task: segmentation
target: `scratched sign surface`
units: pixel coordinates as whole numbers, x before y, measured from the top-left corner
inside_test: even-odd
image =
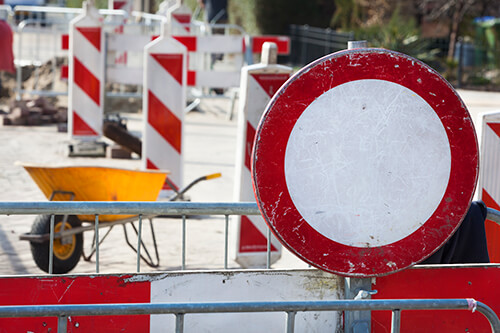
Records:
[[[320,59],[303,68],[279,90],[268,105],[257,130],[252,166],[255,195],[264,219],[286,247],[307,262],[323,270],[343,275],[363,277],[383,275],[404,269],[428,257],[444,243],[460,225],[472,198],[478,175],[478,147],[474,128],[467,109],[452,87],[435,71],[423,63],[406,55],[381,49],[358,49],[338,52]]]

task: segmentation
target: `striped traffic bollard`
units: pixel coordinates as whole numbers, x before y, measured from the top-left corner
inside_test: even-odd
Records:
[[[113,31],[114,34],[123,34],[129,18],[131,15],[133,8],[133,0],[108,0],[108,8],[112,10],[122,10],[127,14],[124,16],[117,16],[112,18],[115,22],[114,24],[116,25]],[[120,52],[115,52],[114,57],[114,66],[123,68],[123,67],[127,66],[128,58],[128,51],[122,51]]]
[[[182,4],[181,1],[177,1],[177,3],[173,6],[167,10],[167,16],[170,21],[170,30],[172,35],[188,35],[191,33],[191,29],[190,25],[191,21],[192,13],[190,8]]]
[[[127,13],[131,13],[133,9],[133,1],[131,0],[109,0],[108,3],[108,7],[109,9],[118,10],[123,10],[127,12]]]
[[[500,163],[500,112],[488,113],[483,115],[482,124],[481,159],[479,193],[480,197],[488,207],[498,210],[500,209],[500,179],[498,176],[498,170]],[[491,262],[500,262],[500,226],[496,223],[486,219],[485,224],[488,251]]]
[[[255,132],[260,118],[267,104],[275,93],[290,76],[292,68],[276,64],[277,56],[276,43],[266,43],[262,51],[262,63],[243,67],[241,73],[241,82],[238,133],[238,148],[236,164],[235,187],[234,197],[235,201],[255,201],[250,173],[251,157]],[[238,220],[236,254],[235,260],[243,267],[261,267],[266,265],[267,259],[267,245],[268,229],[262,216],[242,216]],[[271,243],[271,257],[270,263],[276,262],[281,256],[281,244],[272,236]]]
[[[86,1],[83,5],[84,13],[70,22],[69,47],[69,82],[68,95],[69,99],[68,128],[70,139],[85,143],[95,142],[102,134],[104,88],[103,77],[105,61],[104,56],[104,37],[100,17],[96,9]],[[83,149],[81,145],[70,146],[70,155],[75,154],[90,155],[94,154],[99,155],[103,153],[97,144],[93,147],[87,144]]]
[[[147,45],[144,50],[145,55],[144,62],[144,85],[143,102],[144,122],[145,126],[142,153],[143,166],[148,169],[165,169],[170,171],[167,182],[161,192],[159,197],[167,197],[174,193],[172,187],[177,188],[182,187],[183,171],[183,163],[182,152],[184,108],[186,104],[186,84],[187,70],[186,66],[187,50],[185,46],[166,34],[167,24],[164,22],[162,35]]]

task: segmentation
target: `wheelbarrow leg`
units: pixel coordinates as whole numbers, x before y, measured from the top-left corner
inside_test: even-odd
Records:
[[[94,230],[94,235],[92,238],[91,252],[90,253],[87,257],[85,254],[85,252],[86,251],[82,250],[82,256],[85,261],[90,261],[92,257],[95,253],[96,251],[95,232]],[[114,226],[115,225],[111,225],[105,235],[100,239],[99,244],[100,246],[109,234]]]
[[[146,257],[140,254],[141,259],[149,266],[155,268],[159,267],[159,254],[158,247],[155,235],[155,232],[152,219],[149,219],[150,229],[151,229],[151,233],[155,255],[155,262],[148,250],[145,244],[142,239],[142,237],[140,241],[141,247],[146,255]],[[137,249],[129,240],[127,231],[125,223],[123,224],[123,228],[126,242],[133,251],[137,254]],[[131,223],[133,230],[138,237],[138,231],[135,225]]]

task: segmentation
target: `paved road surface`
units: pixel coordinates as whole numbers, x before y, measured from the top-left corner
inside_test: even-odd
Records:
[[[233,197],[233,180],[236,144],[236,121],[227,120],[227,111],[230,105],[229,100],[220,100],[215,102],[203,103],[198,111],[188,113],[186,117],[185,154],[185,183],[203,175],[218,172],[223,173],[221,178],[200,183],[187,193],[193,202],[231,202]],[[31,178],[16,161],[46,165],[98,165],[131,168],[141,168],[140,159],[125,160],[106,158],[67,158],[68,136],[64,133],[58,133],[56,126],[28,127],[0,126],[0,196],[0,201],[47,201]],[[187,226],[187,269],[218,269],[224,266],[224,221],[222,217],[211,218],[189,220]],[[35,216],[0,216],[0,274],[36,274],[41,273],[32,260],[30,251],[29,242],[18,240],[19,235],[29,231]],[[181,219],[155,219],[155,225],[160,251],[160,268],[153,269],[141,263],[141,271],[172,270],[181,268]],[[100,273],[125,272],[136,272],[136,255],[125,243],[122,226],[115,226],[100,249]],[[308,267],[287,252],[276,267],[285,266]],[[138,131],[142,128],[141,116],[137,114],[126,114],[130,131]],[[77,273],[95,273],[95,261],[86,262],[82,260],[72,272]],[[86,232],[84,241],[86,248],[90,246],[94,232]],[[229,267],[234,268],[240,267],[230,259]],[[149,228],[145,224],[144,231],[147,239]],[[108,229],[102,229],[101,236]],[[230,234],[235,230],[230,227]],[[233,236],[229,242],[234,242]]]

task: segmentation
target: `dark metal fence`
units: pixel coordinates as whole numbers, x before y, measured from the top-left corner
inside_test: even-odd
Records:
[[[307,26],[290,25],[291,51],[290,58],[289,60],[292,65],[301,66],[308,64],[312,61],[331,53],[348,48],[347,47],[347,42],[354,39],[354,32],[349,32],[345,33],[341,32],[337,32],[328,28],[327,29]]]

